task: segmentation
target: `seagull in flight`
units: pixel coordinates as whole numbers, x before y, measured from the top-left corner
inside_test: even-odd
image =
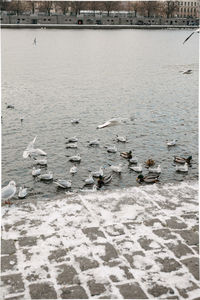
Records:
[[[195,33],[197,33],[195,32],[199,33],[200,29],[199,27],[198,29],[194,31],[184,40],[183,44]]]

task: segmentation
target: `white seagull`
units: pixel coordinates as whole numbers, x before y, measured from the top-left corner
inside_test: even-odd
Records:
[[[34,163],[38,165],[41,165],[46,166],[47,164],[47,160],[45,159],[37,160],[39,159],[34,159]]]
[[[57,181],[54,181],[55,184],[62,188],[66,189],[67,188],[71,188],[71,184],[72,184],[71,180],[58,179]]]
[[[66,146],[67,150],[69,148],[78,148],[77,143],[68,143]]]
[[[186,163],[183,165],[176,165],[176,171],[179,172],[188,172],[188,164]]]
[[[78,119],[72,119],[71,122],[73,124],[77,124],[81,121]]]
[[[53,174],[50,170],[49,173],[43,174],[38,176],[39,179],[45,181],[52,180],[53,178]]]
[[[1,189],[1,199],[4,200],[8,200],[10,199],[15,195],[16,191],[16,183],[14,181],[10,181],[9,184]]]
[[[169,141],[167,139],[166,144],[167,142],[167,146],[175,146],[177,141],[178,140],[173,139],[175,140]]]
[[[22,199],[26,197],[28,193],[27,190],[27,188],[20,187],[18,195],[18,198]]]
[[[81,157],[80,154],[79,154],[69,157],[69,161],[76,162],[80,162],[81,161]]]
[[[32,172],[32,176],[37,176],[41,174],[41,169],[37,169],[34,167],[33,166]]]
[[[117,151],[117,149],[115,145],[113,146],[106,147],[108,146],[104,147],[107,148],[107,152],[110,153],[116,153]]]
[[[96,178],[100,177],[98,176],[103,176],[103,168],[102,165],[99,169],[99,171],[95,171],[91,173],[92,176]]]
[[[147,170],[151,173],[155,173],[160,174],[161,172],[161,167],[159,164],[157,168],[150,168]]]
[[[47,155],[46,152],[45,152],[42,150],[38,148],[34,148],[34,144],[37,137],[37,136],[33,139],[34,140],[30,142],[26,149],[23,153],[23,158],[26,158],[30,156],[35,156],[40,155],[45,156]]]
[[[85,185],[89,185],[94,184],[94,180],[92,175],[91,173],[87,179],[85,179]]]
[[[76,166],[74,166],[70,168],[70,174],[75,175],[73,174],[77,173],[77,169],[78,170]]]
[[[96,139],[94,140],[89,142],[89,146],[98,146],[100,143],[100,139]]]
[[[113,172],[117,173],[121,173],[122,169],[122,164],[120,164],[117,166],[111,165],[110,167]]]
[[[103,127],[108,127],[120,124],[121,122],[122,124],[122,119],[120,118],[113,118],[107,121],[101,125],[99,125],[98,124],[97,129],[105,128]]]
[[[138,164],[138,165],[134,167],[130,167],[130,169],[136,172],[142,172],[142,164]]]
[[[138,162],[138,158],[137,157],[133,157],[128,161],[132,164],[137,164]]]
[[[197,29],[190,34],[184,41],[183,44],[195,33],[199,33],[200,32],[200,28]]]
[[[119,135],[116,136],[117,142],[121,142],[126,143],[127,142],[127,138],[122,136],[117,136]]]
[[[67,139],[66,143],[73,143],[78,142],[78,138],[75,136],[70,138],[65,138]]]

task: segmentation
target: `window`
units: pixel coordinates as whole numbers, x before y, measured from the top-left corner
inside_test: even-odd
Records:
[[[46,21],[46,17],[45,19],[42,20]]]
[[[192,14],[193,10],[191,7],[191,12]]]
[[[48,21],[51,21],[51,19],[48,19]]]
[[[126,20],[126,22],[129,22],[129,20]]]
[[[193,2],[191,2],[191,6],[193,6]]]
[[[188,13],[190,11],[189,7],[188,9]]]
[[[188,6],[190,6],[190,2],[188,2]]]
[[[25,21],[25,19],[22,19],[22,21]]]

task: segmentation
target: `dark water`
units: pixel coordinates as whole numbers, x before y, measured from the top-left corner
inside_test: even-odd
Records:
[[[69,162],[66,155],[81,154],[82,160],[78,167],[78,173],[72,177],[72,190],[83,187],[83,179],[88,178],[88,169],[95,171],[102,165],[123,163],[123,171],[120,177],[115,173],[108,189],[129,187],[136,185],[136,173],[128,170],[128,162],[118,154],[122,151],[132,150],[142,164],[149,158],[155,159],[156,165],[160,164],[162,169],[160,179],[161,183],[176,182],[182,180],[196,180],[198,175],[198,35],[194,34],[186,44],[181,44],[190,32],[189,30],[35,30],[10,30],[2,29],[2,154],[2,186],[6,185],[11,180],[15,180],[18,186],[24,185],[29,187],[29,198],[54,197],[65,192],[58,191],[54,183],[47,184],[34,180],[31,174],[33,163],[31,159],[23,159],[22,154],[29,142],[37,135],[35,146],[47,152],[48,169],[54,172],[54,178],[71,178],[69,171],[73,163]],[[173,155],[187,156],[192,155],[192,164],[187,175],[177,174],[173,162]],[[97,126],[110,118],[119,116],[128,119],[127,123],[118,126],[96,130]],[[78,149],[66,149],[65,137],[75,136],[79,138]],[[124,145],[113,141],[116,134],[127,136],[129,142]],[[101,147],[89,148],[86,141],[101,138]],[[108,154],[104,146],[117,144],[118,152],[115,154]],[[177,146],[167,149],[165,139],[178,139]],[[80,118],[80,125],[71,125],[72,118]],[[192,74],[184,75],[180,72],[192,68]],[[6,109],[6,103],[14,105],[15,109]],[[33,41],[36,36],[37,46],[33,46]],[[108,166],[104,172],[109,173]],[[144,167],[144,175],[148,171]],[[24,121],[20,122],[22,116]]]

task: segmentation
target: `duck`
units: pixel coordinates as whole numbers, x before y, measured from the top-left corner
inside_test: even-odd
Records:
[[[176,165],[176,172],[188,172],[188,164],[186,161],[184,165]]]
[[[115,145],[113,146],[105,147],[107,148],[107,152],[110,153],[116,153],[117,151],[117,149]]]
[[[14,182],[13,180],[9,182],[9,184],[1,189],[1,199],[4,200],[9,200],[15,195],[16,191],[16,185],[15,180]],[[10,204],[10,202],[7,203]]]
[[[175,140],[169,141],[168,140],[166,141],[167,145],[167,146],[171,147],[169,146],[175,146],[177,141],[178,140],[173,139]]]
[[[146,164],[147,167],[151,167],[151,166],[155,165],[155,161],[151,159],[148,159],[145,164]]]
[[[34,167],[33,166],[32,172],[32,176],[37,176],[41,174],[41,169],[37,169]]]
[[[142,172],[142,164],[138,164],[137,166],[133,167],[129,167],[130,169],[136,172]]]
[[[119,166],[111,165],[110,167],[113,172],[120,174],[122,170],[122,164],[117,165]]]
[[[78,148],[77,143],[67,143],[66,147],[67,149],[70,148]]]
[[[126,137],[116,135],[117,142],[119,142],[126,143],[127,141]]]
[[[62,188],[66,189],[67,188],[71,188],[72,183],[71,180],[57,179],[59,180],[54,181],[55,184]]]
[[[132,151],[128,151],[130,152],[122,152],[121,151],[120,156],[126,159],[132,159]]]
[[[138,162],[138,161],[137,157],[131,157],[133,158],[129,159],[129,163],[132,164],[137,164]]]
[[[99,171],[97,171],[91,172],[92,177],[98,178],[99,176],[103,176],[103,169],[102,165],[99,169]]]
[[[136,179],[137,182],[139,183],[143,182],[148,183],[155,183],[159,181],[158,176],[159,178],[159,174],[149,174],[145,176],[142,175],[144,174],[140,174]]]
[[[186,161],[189,165],[191,160],[192,160],[192,156],[187,157],[189,158],[184,158],[176,156],[174,156],[174,162],[182,164],[185,164]]]
[[[72,119],[71,122],[73,124],[79,124],[80,120],[78,119]]]
[[[111,182],[112,178],[112,175],[110,174],[108,175],[103,177],[104,183],[106,185]]]
[[[49,181],[53,179],[53,174],[50,170],[49,173],[43,174],[38,176],[38,179],[45,181]]]
[[[87,179],[85,179],[85,185],[89,185],[94,184],[94,180],[92,175],[91,173]]]
[[[70,168],[70,174],[75,175],[73,174],[77,173],[78,170],[76,166],[74,166]]]
[[[18,198],[23,199],[27,196],[28,192],[26,191],[29,189],[21,187],[20,186],[19,191]]]
[[[100,142],[100,139],[96,139],[94,140],[89,142],[89,146],[99,146]]]
[[[150,168],[148,169],[149,173],[155,173],[160,174],[161,172],[161,167],[159,164],[157,168]]]
[[[80,154],[77,154],[77,155],[69,157],[69,161],[76,162],[80,162],[81,161],[81,157]]]

